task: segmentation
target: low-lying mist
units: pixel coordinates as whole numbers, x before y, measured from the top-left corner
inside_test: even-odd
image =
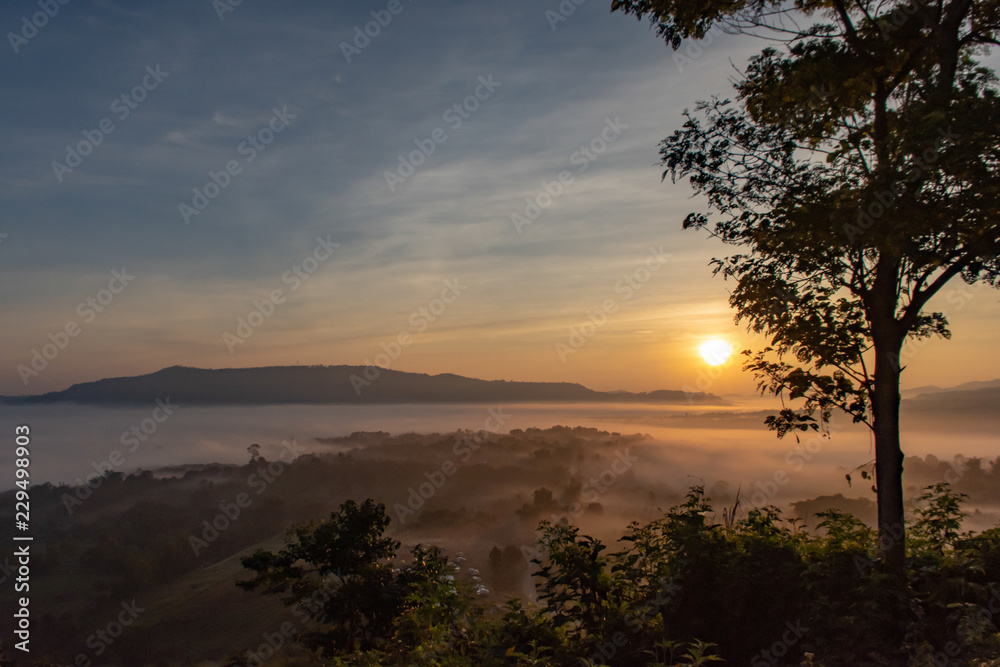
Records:
[[[264,458],[273,459],[293,440],[299,452],[326,452],[346,445],[329,444],[349,434],[363,431],[393,434],[451,432],[461,429],[505,433],[513,429],[547,428],[557,425],[582,426],[613,432],[644,435],[633,472],[640,486],[676,492],[701,482],[722,501],[740,491],[744,502],[772,503],[786,508],[792,502],[819,495],[840,493],[853,497],[874,497],[860,474],[874,456],[870,431],[842,415],[835,415],[828,434],[806,433],[779,439],[762,424],[772,401],[746,401],[728,408],[673,405],[600,404],[418,405],[414,404],[353,406],[317,405],[198,407],[173,404],[167,398],[166,407],[99,407],[68,404],[0,407],[0,427],[11,433],[15,424],[27,423],[33,428],[32,481],[80,485],[106,471],[124,473],[195,464],[247,462],[249,445],[257,443]],[[932,455],[949,460],[958,454],[989,459],[1000,453],[999,416],[989,410],[966,413],[907,410],[904,402],[903,447],[908,457]],[[391,452],[406,451],[411,458],[423,458],[428,471],[435,468],[447,453],[416,446],[380,444],[367,455],[389,457]],[[583,464],[572,461],[550,472],[547,485],[564,487]],[[485,445],[468,464],[482,464],[503,456]],[[2,479],[13,480],[13,461],[0,461]],[[377,443],[352,443],[360,451]],[[854,471],[850,486],[844,476]]]

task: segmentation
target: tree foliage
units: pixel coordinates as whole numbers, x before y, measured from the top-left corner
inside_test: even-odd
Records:
[[[540,523],[535,577],[539,606],[510,599],[502,612],[479,603],[438,548],[415,547],[412,561],[383,576],[361,562],[386,550],[354,550],[355,564],[337,557],[341,566],[363,576],[372,601],[391,599],[382,622],[371,623],[378,613],[372,608],[354,621],[368,620],[366,642],[351,642],[329,625],[345,622],[336,583],[328,588],[327,616],[317,621],[329,633],[321,643],[317,632],[300,637],[330,664],[391,665],[596,665],[627,666],[704,665],[723,659],[729,664],[846,666],[865,665],[941,664],[942,655],[953,664],[1000,664],[1000,604],[1000,528],[975,535],[961,530],[963,495],[954,493],[946,483],[925,488],[910,535],[909,587],[900,591],[892,577],[873,567],[878,548],[875,532],[852,515],[832,510],[822,513],[816,535],[794,529],[774,506],[755,510],[722,525],[712,522],[713,508],[702,487],[691,488],[686,500],[650,523],[630,525],[615,551],[571,524]],[[296,529],[291,535],[305,537],[313,557],[329,558],[334,545],[367,544],[399,545],[382,536],[387,523],[378,505],[368,501],[361,508],[348,501],[340,509],[339,530]],[[243,562],[260,577],[282,583],[274,591],[314,590],[317,562],[299,570],[259,568],[269,557],[257,556]],[[277,554],[295,555],[294,543]]]
[[[344,649],[371,648],[378,637],[384,636],[402,610],[406,596],[406,589],[399,577],[394,574],[392,561],[401,543],[383,535],[390,520],[385,514],[384,506],[369,499],[360,505],[348,500],[327,520],[298,525],[289,530],[287,546],[276,553],[260,550],[242,559],[243,566],[256,574],[253,578],[239,583],[240,588],[249,591],[259,589],[266,594],[281,594],[286,605],[299,605],[296,610],[319,608],[313,630],[305,635],[306,644],[316,647],[326,646]]]
[[[995,74],[977,61],[1000,35],[1000,3],[995,0],[901,1],[796,0],[792,3],[763,0],[614,0],[611,9],[649,19],[669,45],[678,49],[683,39],[704,37],[716,26],[777,41],[751,60],[735,85],[736,101],[717,98],[699,104],[680,129],[661,143],[664,178],[685,179],[707,200],[709,211],[688,214],[684,227],[703,229],[740,252],[714,261],[715,272],[736,280],[730,299],[738,320],[770,340],[765,349],[745,354],[762,390],[800,403],[800,409],[786,408],[766,422],[779,434],[821,428],[839,408],[875,432],[879,525],[890,570],[903,572],[902,452],[899,439],[899,387],[902,344],[908,339],[950,335],[945,311],[927,311],[930,300],[953,278],[999,286],[1000,266],[1000,107]]]

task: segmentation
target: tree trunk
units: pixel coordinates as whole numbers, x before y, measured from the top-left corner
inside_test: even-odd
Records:
[[[899,424],[900,404],[900,354],[902,339],[897,336],[886,336],[875,344],[876,361],[872,402],[876,460],[875,473],[877,491],[879,550],[886,573],[905,581],[905,535],[902,476],[904,455],[901,449]]]

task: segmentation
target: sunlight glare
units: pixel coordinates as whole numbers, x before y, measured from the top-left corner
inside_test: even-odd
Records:
[[[730,343],[721,339],[714,339],[703,342],[698,349],[699,354],[703,358],[705,362],[712,366],[716,366],[724,364],[731,356],[733,349]]]

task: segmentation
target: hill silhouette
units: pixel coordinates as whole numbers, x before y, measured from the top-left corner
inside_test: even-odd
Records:
[[[70,402],[97,404],[145,403],[166,397],[183,404],[323,404],[503,402],[641,402],[710,405],[728,405],[727,401],[713,394],[668,390],[640,393],[595,391],[576,383],[488,381],[451,374],[432,375],[366,367],[365,366],[286,366],[253,368],[205,369],[175,366],[141,376],[111,378],[73,385],[66,390],[34,396],[4,397],[6,403],[37,403]]]
[[[923,394],[903,401],[903,410],[909,412],[924,413],[931,412],[991,414],[996,416],[1000,403],[1000,387],[987,387],[974,389],[954,390],[944,390],[939,392]]]
[[[917,387],[910,389],[902,390],[902,394],[904,398],[916,398],[935,394],[1000,388],[1000,379],[983,381],[974,381],[966,382],[956,386],[948,387],[942,387],[935,385],[926,385]]]

